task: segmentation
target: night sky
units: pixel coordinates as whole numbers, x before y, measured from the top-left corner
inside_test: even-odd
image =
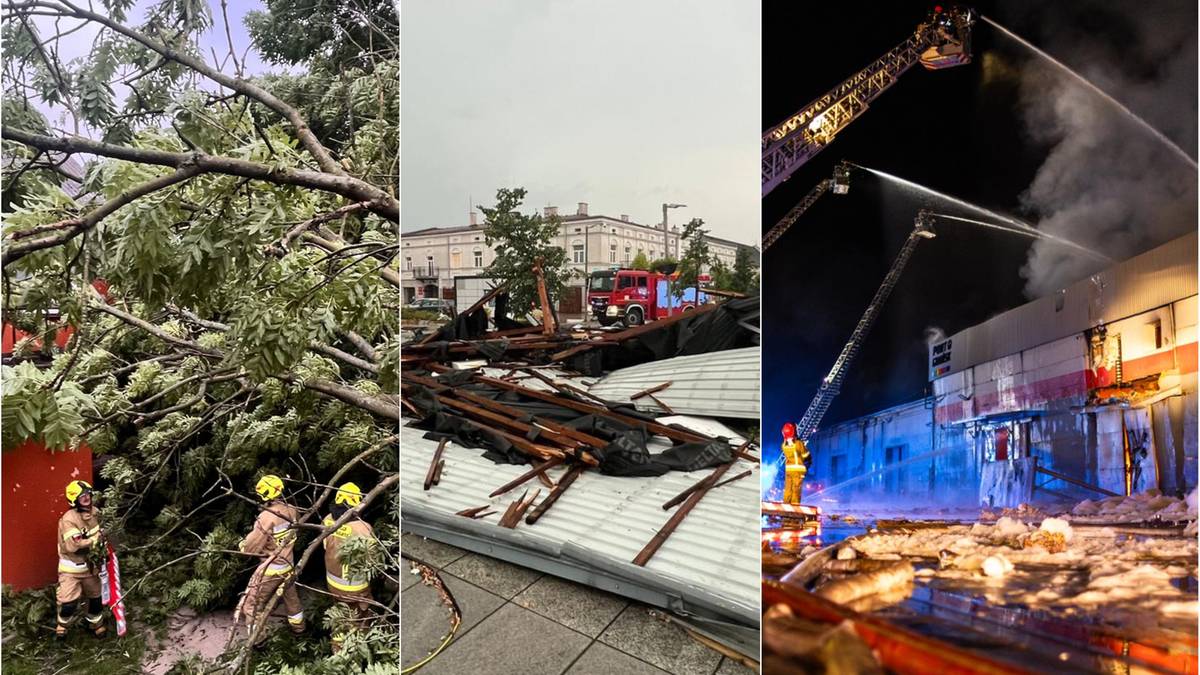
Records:
[[[1007,214],[1027,216],[1021,197],[1051,150],[1051,144],[1032,140],[1023,122],[1017,77],[1025,55],[981,21],[975,25],[972,64],[930,73],[917,64],[828,146],[763,200],[763,229],[768,229],[842,159],[888,172]],[[799,418],[886,273],[923,203],[861,169],[852,173],[849,195],[825,195],[764,255],[764,437],[767,453],[778,452],[778,428]],[[925,331],[932,326],[951,334],[1028,300],[1021,271],[1031,242],[1027,239],[965,224],[937,225],[938,238],[921,243],[863,348],[822,426],[923,397],[927,386]],[[801,3],[767,0],[763,9],[763,129],[771,127],[907,38],[933,4],[922,2],[877,2]],[[1092,3],[1008,3],[999,12],[989,3],[974,6],[1073,66],[1065,53],[1055,51],[1055,35],[1121,45],[1133,30],[1119,13]],[[982,56],[989,51],[1008,67],[1008,76],[984,77]],[[1187,9],[1173,8],[1172,22],[1182,14],[1193,32],[1196,25],[1195,2]],[[1131,58],[1129,68],[1154,68]],[[1189,125],[1195,127],[1193,91]]]

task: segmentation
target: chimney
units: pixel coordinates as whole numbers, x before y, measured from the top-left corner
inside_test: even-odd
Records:
[[[473,209],[470,214],[470,226],[474,227],[477,226],[477,214]]]
[[[627,214],[621,214],[620,219],[624,222],[630,222],[630,216]]]
[[[543,210],[543,214],[545,218],[554,217],[558,215],[558,206],[545,206]]]
[[[576,215],[583,216],[588,216],[588,204],[585,202],[579,202],[577,207],[577,211]]]

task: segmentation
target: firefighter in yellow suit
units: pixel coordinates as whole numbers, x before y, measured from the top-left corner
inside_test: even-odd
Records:
[[[373,602],[367,572],[353,569],[342,560],[341,549],[349,538],[358,537],[370,540],[376,539],[372,527],[355,514],[323,541],[327,586],[331,594],[350,610],[350,621],[347,625],[335,626],[332,638],[332,649],[336,653],[341,647],[346,631],[352,628],[361,628],[371,615],[370,607]],[[348,511],[360,506],[363,497],[361,489],[354,483],[348,482],[339,486],[331,512],[323,521],[324,527],[330,527]]]
[[[255,491],[264,503],[251,531],[238,546],[240,551],[262,557],[262,562],[253,573],[234,616],[245,621],[248,635],[252,635],[260,613],[264,611],[271,596],[282,590],[282,602],[286,611],[289,628],[295,635],[305,631],[304,614],[295,585],[286,583],[294,573],[293,561],[298,515],[296,508],[282,500],[283,482],[277,475],[265,475],[256,483]],[[264,641],[268,634],[260,631],[258,643]]]
[[[784,438],[782,449],[785,461],[785,480],[784,499],[786,503],[799,505],[801,501],[801,492],[802,484],[807,472],[807,467],[811,460],[811,456],[804,442],[796,437],[796,429],[793,423],[785,423],[782,431]]]
[[[93,547],[102,545],[102,534],[99,509],[94,506],[92,486],[87,481],[73,480],[65,487],[65,496],[71,508],[62,515],[58,524],[58,583],[56,593],[57,611],[56,638],[65,638],[69,625],[76,619],[81,598],[87,598],[86,624],[97,637],[103,637],[107,631],[104,621],[99,572],[87,559]]]

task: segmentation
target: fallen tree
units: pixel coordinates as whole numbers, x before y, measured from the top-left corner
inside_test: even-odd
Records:
[[[255,563],[233,549],[256,515],[253,483],[266,472],[280,475],[303,515],[299,547],[319,547],[325,504],[335,484],[350,479],[372,493],[364,512],[380,541],[355,552],[374,573],[379,622],[358,632],[341,655],[330,658],[322,614],[336,616],[319,565],[300,565],[297,580],[315,626],[304,639],[272,638],[266,651],[250,659],[238,643],[213,668],[251,667],[258,672],[387,672],[398,660],[398,496],[395,483],[399,406],[397,141],[398,63],[395,8],[389,3],[272,2],[247,20],[254,41],[205,58],[198,39],[213,23],[207,3],[163,2],[149,6],[136,22],[122,0],[85,8],[64,0],[4,2],[3,243],[4,320],[25,333],[3,368],[3,443],[6,451],[28,439],[62,451],[91,448],[109,534],[119,545],[125,579],[138,580],[126,591],[135,642],[181,606],[201,611],[233,607]],[[6,596],[4,651],[51,673],[65,664],[36,628],[43,595]],[[60,42],[86,27],[96,36],[88,56],[67,63],[58,60]],[[247,73],[244,52],[250,47],[272,63],[292,65],[286,74]],[[330,18],[311,33],[278,30],[300,14]],[[38,113],[49,107],[60,113],[67,129]],[[104,646],[73,647],[104,660]],[[331,30],[337,39],[313,42],[313,33]]]

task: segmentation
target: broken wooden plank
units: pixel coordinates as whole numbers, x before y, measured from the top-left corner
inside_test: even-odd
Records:
[[[432,483],[434,486],[439,485],[445,463],[445,459],[439,459],[435,468]]]
[[[493,498],[510,490],[522,484],[537,475],[542,474],[549,469],[563,463],[564,458],[552,458],[532,468],[524,473],[501,486],[488,495]]]
[[[681,502],[707,482],[710,477],[705,477],[666,502],[662,506],[663,510],[668,510]],[[747,470],[731,478],[722,481],[713,485],[710,489],[716,488],[752,474],[752,470]]]
[[[710,489],[713,484],[734,464],[730,462],[719,466],[706,480],[706,485],[699,486],[687,499],[684,503],[636,556],[633,560],[633,564],[644,567],[661,547],[682,521]]]
[[[464,509],[455,513],[455,515],[469,517],[473,517],[477,514],[491,508],[491,504]]]
[[[634,394],[629,397],[632,402],[640,398],[654,394],[664,390],[672,385],[674,381],[667,381],[665,383],[648,388]]]
[[[652,394],[646,395],[658,406],[664,411],[671,415],[675,414],[672,408],[671,408],[664,402]]]
[[[714,304],[706,304],[695,309],[636,326],[620,331],[606,334],[600,338],[555,354],[551,356],[551,361],[559,361],[574,355],[598,346],[623,342],[640,336],[647,333],[663,329],[685,319],[695,317],[715,310],[720,305]]]
[[[534,510],[526,519],[526,525],[534,525],[544,514],[561,496],[566,490],[585,469],[587,467],[582,464],[574,464],[560,480],[558,484],[553,490]]]
[[[528,490],[522,495],[522,498],[510,504],[509,509],[499,523],[503,528],[514,529],[525,513],[541,493],[541,488],[537,488],[532,495],[527,498]]]
[[[431,461],[426,476],[423,487],[424,491],[428,491],[434,483],[434,479],[438,464],[441,459],[444,449],[449,439],[443,439],[439,442]]]
[[[593,414],[615,420],[634,427],[644,426],[650,432],[681,442],[704,442],[712,439],[704,435],[613,412],[607,408],[561,396],[558,396],[482,375],[476,375],[474,380],[513,391],[527,397],[541,400],[581,412]]]
[[[540,257],[535,260],[532,270],[535,277],[537,290],[542,313],[543,334],[549,336],[555,333],[557,328],[549,299],[542,267],[543,261]]]

